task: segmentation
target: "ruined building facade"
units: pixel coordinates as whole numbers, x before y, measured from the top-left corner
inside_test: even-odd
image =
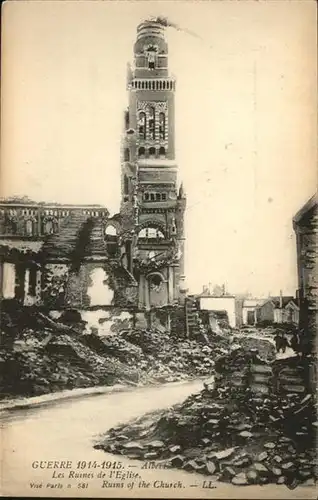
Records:
[[[175,79],[170,76],[168,68],[168,46],[165,40],[163,27],[156,23],[147,21],[140,24],[137,29],[137,37],[134,47],[134,65],[128,67],[127,75],[128,107],[125,111],[122,142],[121,181],[121,203],[118,230],[119,237],[124,250],[124,262],[138,282],[138,308],[146,310],[182,302],[185,293],[184,276],[184,216],[186,200],[182,185],[178,186],[177,179],[178,168],[175,157],[175,96],[176,84]]]
[[[297,256],[298,282],[298,293],[300,306],[299,325],[304,346],[304,350],[313,350],[317,352],[317,336],[318,314],[318,281],[317,277],[318,265],[318,198],[316,193],[297,213],[293,219],[293,226],[296,234]]]

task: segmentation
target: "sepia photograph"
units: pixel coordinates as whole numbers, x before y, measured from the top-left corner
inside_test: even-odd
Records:
[[[62,498],[317,499],[317,332],[318,310],[317,83],[317,6],[315,0],[148,0],[8,0],[2,4],[1,49],[0,246],[0,351],[1,496]]]

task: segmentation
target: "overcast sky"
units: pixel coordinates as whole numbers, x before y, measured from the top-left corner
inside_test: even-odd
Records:
[[[131,59],[137,24],[150,15],[161,15],[196,35],[168,28],[169,65],[177,80],[176,103],[176,138],[180,180],[183,179],[188,198],[186,221],[186,268],[187,282],[191,292],[201,291],[204,283],[226,283],[230,292],[249,291],[257,295],[278,294],[280,289],[292,295],[297,285],[296,274],[295,239],[292,226],[292,216],[315,191],[317,162],[316,25],[316,6],[314,0],[212,1],[151,2],[63,1],[6,2],[3,10],[1,195],[26,194],[32,199],[70,203],[103,203],[113,213],[119,210],[120,188],[120,136],[124,109],[126,105],[126,62]]]

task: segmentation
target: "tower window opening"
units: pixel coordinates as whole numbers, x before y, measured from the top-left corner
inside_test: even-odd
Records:
[[[153,107],[151,107],[149,111],[149,135],[151,139],[155,139],[155,108]]]
[[[155,69],[155,62],[150,60],[148,62],[148,68],[151,69]]]
[[[156,156],[156,151],[155,147],[150,147],[149,150],[149,156],[152,157]]]
[[[125,130],[128,130],[130,125],[130,121],[129,112],[127,109],[125,112]]]
[[[143,158],[141,157],[145,157],[145,149],[144,147],[140,147],[138,150],[138,157]]]
[[[150,199],[151,201],[155,201],[155,194],[154,193],[150,193]]]
[[[124,160],[125,162],[129,162],[130,160],[130,152],[129,148],[125,148],[124,153]]]
[[[141,139],[145,139],[146,137],[146,115],[144,112],[140,112],[139,114],[138,123],[138,130],[139,136]]]
[[[31,269],[29,269],[29,277],[28,290],[28,294],[32,296],[35,296],[36,294],[36,277],[37,279],[36,273],[36,269],[35,267],[31,267]]]
[[[142,82],[142,89],[144,89],[145,83],[146,82]]]
[[[147,201],[149,200],[149,193],[147,192],[145,193],[144,194],[144,200]]]
[[[160,193],[156,193],[156,201],[161,201],[161,197]]]
[[[163,89],[164,91],[166,87],[166,83],[164,80],[163,85]]]
[[[127,175],[124,175],[124,194],[127,195],[129,194],[129,181]]]
[[[155,90],[155,81],[153,81],[152,84],[152,89]]]
[[[162,83],[160,80],[159,85],[159,89],[162,90]]]
[[[160,147],[159,152],[159,156],[165,156],[165,148],[164,147]]]
[[[162,201],[166,201],[167,197],[166,193],[162,193]]]
[[[31,221],[30,219],[26,221],[26,225],[25,230],[26,228],[26,233],[29,237],[30,236],[33,234],[33,224],[32,219]]]
[[[161,140],[165,140],[165,114],[161,112],[159,115],[159,137]],[[160,147],[159,154],[165,154],[165,152],[164,148],[161,148]],[[163,149],[163,153],[160,152]]]

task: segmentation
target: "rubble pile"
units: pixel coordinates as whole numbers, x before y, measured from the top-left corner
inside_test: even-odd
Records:
[[[149,330],[127,329],[114,335],[100,336],[96,333],[87,334],[80,317],[64,315],[56,321],[38,311],[27,310],[1,311],[1,342],[3,347],[0,360],[1,373],[0,384],[2,397],[22,396],[33,396],[61,390],[102,385],[113,385],[119,383],[134,385],[153,384],[170,382],[202,376],[208,376],[213,373],[214,359],[217,353],[227,352],[221,348],[214,348],[202,342],[179,340],[162,331],[154,329]]]
[[[312,484],[317,477],[315,442],[317,401],[313,395],[288,394],[270,393],[266,395],[258,394],[243,386],[233,386],[230,379],[225,376],[223,384],[219,383],[214,387],[206,385],[200,393],[190,397],[182,404],[168,410],[146,415],[128,424],[119,426],[110,430],[96,447],[105,451],[125,455],[132,459],[163,461],[166,467],[173,467],[204,474],[213,479],[239,485],[274,483],[285,484],[291,488],[303,483]],[[229,356],[216,364],[216,368],[226,369],[224,362],[231,364],[228,374],[244,362],[246,364],[258,354],[252,353],[245,357],[239,349],[235,354],[231,353],[233,363],[229,363]]]

